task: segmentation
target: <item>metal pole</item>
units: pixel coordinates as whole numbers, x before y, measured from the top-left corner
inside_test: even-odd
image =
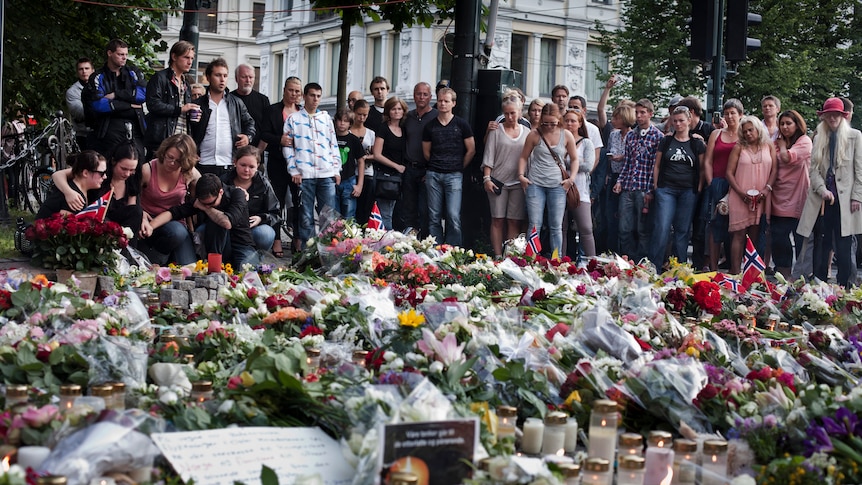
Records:
[[[194,45],[195,57],[194,61],[188,74],[194,82],[197,82],[198,50],[199,40],[198,17],[198,11],[200,8],[200,0],[185,0],[184,5],[183,24],[179,34],[179,40],[184,40],[190,42]]]
[[[457,101],[455,109],[455,113],[463,118],[472,126],[476,92],[476,81],[478,74],[478,60],[481,4],[479,0],[470,0],[460,3],[455,12],[455,36],[451,86],[457,92]]]
[[[9,226],[12,222],[8,208],[8,203],[6,189],[6,169],[0,172],[0,225]],[[4,106],[2,93],[3,77],[3,58],[5,53],[4,49],[5,43],[5,14],[6,0],[0,0],[0,106]],[[2,126],[3,119],[2,114],[2,110],[0,110],[0,126]]]
[[[712,73],[711,71],[712,84],[711,89],[709,94],[711,98],[708,103],[713,113],[722,111],[724,83],[726,75],[723,44],[724,32],[724,14],[725,0],[717,0],[715,4],[713,37],[713,44],[714,48],[712,62]]]

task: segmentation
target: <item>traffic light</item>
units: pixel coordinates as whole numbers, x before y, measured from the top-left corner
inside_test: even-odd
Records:
[[[726,27],[726,59],[733,62],[744,61],[748,52],[759,49],[761,45],[760,39],[748,38],[748,27],[754,25],[759,25],[762,20],[761,15],[749,12],[749,0],[727,0]]]
[[[692,9],[689,24],[691,39],[689,46],[690,58],[695,60],[704,61],[712,61],[715,51],[715,14],[716,0],[691,0]]]

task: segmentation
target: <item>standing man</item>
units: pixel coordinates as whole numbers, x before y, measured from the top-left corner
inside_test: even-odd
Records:
[[[424,181],[426,174],[427,163],[423,150],[423,132],[428,123],[438,117],[438,110],[431,107],[431,85],[426,82],[419,82],[414,86],[413,95],[416,108],[406,114],[403,127],[405,142],[404,162],[406,167],[402,177],[402,195],[395,208],[394,223],[396,230],[404,230],[411,227],[420,230],[420,238],[428,235],[428,204]]]
[[[375,101],[369,110],[369,114],[365,122],[365,126],[377,133],[383,125],[383,119],[382,117],[384,104],[389,94],[390,86],[385,77],[377,76],[370,82],[370,89]]]
[[[146,82],[142,73],[128,61],[128,44],[119,39],[112,39],[106,46],[106,64],[91,76],[83,93],[84,106],[92,131],[88,140],[88,146],[106,156],[110,156],[117,144],[133,142],[136,146],[140,160],[144,160],[144,146],[143,141],[145,126],[142,104],[146,101]]]
[[[314,220],[315,200],[320,211],[327,206],[336,209],[336,185],[340,184],[341,157],[333,121],[326,111],[317,110],[322,96],[322,87],[316,83],[307,83],[303,91],[304,108],[289,116],[284,125],[284,134],[293,141],[293,145],[284,147],[284,154],[292,180],[301,190],[301,211],[299,229],[299,235],[302,248],[306,246],[308,239],[314,235]]]
[[[765,95],[761,101],[761,108],[763,116],[762,122],[769,135],[770,138],[773,142],[777,140],[779,133],[778,118],[781,108],[780,100],[775,95]]]
[[[70,86],[66,92],[66,100],[69,117],[73,124],[77,143],[80,149],[83,150],[88,149],[86,141],[91,131],[89,127],[86,125],[84,107],[82,100],[82,94],[83,90],[94,70],[92,61],[86,57],[78,58],[76,65],[76,71],[78,79],[74,84]]]
[[[649,206],[652,198],[653,172],[658,147],[664,134],[650,122],[655,108],[649,99],[640,99],[635,105],[635,114],[637,126],[626,135],[624,153],[624,165],[617,182],[613,188],[614,193],[621,194],[619,205],[619,228],[620,252],[636,262],[648,255],[649,243],[651,232],[649,212]]]
[[[364,98],[361,92],[353,90],[349,93],[347,97],[348,108],[352,111],[354,110],[354,106],[355,102],[359,100]]]
[[[150,158],[155,158],[154,154],[163,140],[171,135],[184,133],[188,134],[189,112],[194,109],[199,109],[198,105],[191,102],[191,89],[185,75],[190,69],[194,61],[195,55],[194,45],[187,41],[179,41],[172,46],[169,55],[169,60],[167,68],[154,74],[147,85],[147,106],[148,110],[145,143]]]
[[[425,180],[428,202],[429,232],[439,244],[445,243],[454,246],[461,246],[461,204],[463,185],[463,171],[470,163],[475,153],[475,142],[470,125],[463,119],[454,115],[452,111],[456,103],[456,92],[450,88],[444,88],[439,91],[437,104],[438,116],[432,119],[423,130],[423,154],[428,163]],[[445,236],[442,221],[444,217],[446,221]]]
[[[192,136],[198,147],[200,158],[197,168],[202,173],[214,173],[219,177],[232,167],[233,154],[236,148],[248,145],[256,132],[255,122],[242,102],[236,97],[228,95],[227,82],[229,72],[227,62],[222,58],[217,58],[208,64],[205,73],[209,86],[208,93],[194,101],[202,110],[200,122],[192,122]]]
[[[553,87],[552,92],[552,101],[560,108],[560,112],[564,115],[566,111],[569,95],[569,90],[567,86],[561,84]]]
[[[237,85],[237,89],[230,94],[236,97],[243,101],[256,126],[256,134],[251,138],[250,144],[265,150],[265,144],[259,145],[261,134],[260,128],[263,124],[264,117],[267,110],[270,105],[270,101],[268,97],[253,89],[255,81],[255,71],[252,66],[245,64],[241,64],[236,68],[235,75]]]

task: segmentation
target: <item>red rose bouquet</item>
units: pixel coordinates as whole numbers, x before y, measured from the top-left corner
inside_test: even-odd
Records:
[[[68,269],[77,271],[100,270],[106,267],[113,267],[116,263],[119,254],[113,250],[125,248],[129,243],[121,225],[110,221],[100,222],[91,217],[79,217],[75,215],[65,215],[55,214],[47,218],[36,220],[27,230],[25,235],[33,244],[33,264],[49,269]]]

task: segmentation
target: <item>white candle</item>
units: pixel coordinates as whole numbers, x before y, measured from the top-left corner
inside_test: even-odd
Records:
[[[113,478],[109,477],[98,477],[100,478],[95,478],[90,480],[89,485],[116,485],[116,481]]]
[[[47,458],[51,452],[50,448],[39,446],[23,446],[18,449],[17,458],[18,465],[25,469],[28,467],[38,471],[41,465]]]
[[[565,437],[566,432],[565,427],[567,423],[567,417],[564,413],[554,412],[547,415],[544,422],[544,427],[542,447],[542,455],[555,455],[564,453]]]
[[[617,438],[617,429],[612,427],[590,426],[589,435],[588,457],[593,458],[601,458],[612,463],[615,457],[615,450]]]
[[[670,483],[673,471],[674,450],[668,448],[652,446],[647,448],[645,456],[646,461],[645,466],[644,485],[658,485],[662,484],[664,480],[668,480],[663,483]]]
[[[566,453],[574,453],[577,446],[578,423],[576,418],[568,418],[565,428],[565,437],[564,448]]]
[[[521,446],[523,452],[529,454],[539,454],[542,448],[542,441],[544,429],[544,425],[541,419],[537,418],[527,418],[524,424],[522,441]]]
[[[703,446],[702,467],[702,483],[705,485],[721,485],[727,483],[727,450],[728,446],[726,441],[718,440],[706,440]]]

